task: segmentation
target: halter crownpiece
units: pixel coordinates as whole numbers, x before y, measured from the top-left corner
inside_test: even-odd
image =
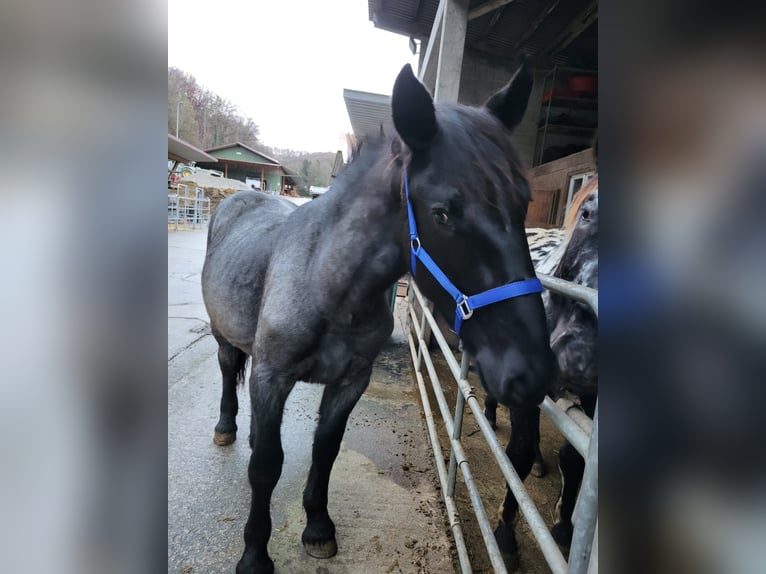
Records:
[[[409,224],[411,253],[411,274],[415,276],[416,265],[417,259],[421,262],[447,293],[454,299],[456,306],[454,325],[454,331],[459,335],[463,320],[469,319],[473,314],[474,310],[505,300],[529,294],[541,292],[543,288],[539,278],[533,278],[514,282],[493,288],[472,296],[466,296],[454,285],[430,256],[421,244],[418,234],[413,210],[409,195],[407,169],[405,165],[403,177]]]

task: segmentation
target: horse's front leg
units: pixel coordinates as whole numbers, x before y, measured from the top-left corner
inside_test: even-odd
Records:
[[[484,414],[490,423],[493,430],[497,430],[497,422],[496,413],[498,405],[497,399],[496,399],[491,395],[488,392],[485,399],[485,407]]]
[[[570,443],[566,441],[559,453],[559,466],[562,484],[561,492],[555,508],[557,520],[551,531],[554,540],[563,548],[569,548],[573,534],[572,517],[583,476],[585,467],[585,461],[579,453]],[[590,417],[594,417],[596,397],[592,396],[581,397],[581,402],[584,412]]]
[[[510,416],[512,428],[511,436],[506,452],[509,459],[522,481],[528,476],[532,467],[539,442],[539,420],[540,412],[537,406],[532,405],[521,407],[510,407]],[[519,564],[517,543],[514,532],[514,528],[518,512],[518,504],[511,490],[506,485],[506,494],[501,511],[501,516],[494,534],[508,571],[513,571],[517,569]]]
[[[371,373],[371,364],[362,368],[353,376],[340,383],[325,388],[320,408],[320,416],[314,439],[312,458],[312,464],[304,494],[303,502],[307,517],[307,524],[302,536],[302,542],[307,553],[315,558],[328,558],[337,554],[337,543],[335,537],[335,526],[327,511],[329,478],[333,465],[338,453],[349,415],[368,385]]]
[[[251,506],[244,533],[245,549],[236,569],[237,574],[270,574],[274,572],[274,565],[267,552],[267,545],[271,532],[270,501],[273,490],[280,476],[284,457],[281,441],[280,428],[285,402],[295,382],[274,375],[265,364],[253,365],[250,381],[251,409],[251,432],[250,436],[252,451],[248,468],[248,476],[252,492]]]

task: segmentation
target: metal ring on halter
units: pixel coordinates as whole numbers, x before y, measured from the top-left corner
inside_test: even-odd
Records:
[[[471,308],[467,297],[463,295],[463,299],[458,303],[457,308],[460,312],[463,320],[465,320],[471,317],[473,313],[473,309]]]
[[[417,252],[420,250],[421,245],[418,237],[416,237],[411,239],[411,246],[414,251]]]

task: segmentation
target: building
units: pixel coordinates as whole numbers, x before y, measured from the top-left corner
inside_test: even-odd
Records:
[[[293,171],[287,169],[276,159],[271,157],[240,142],[235,142],[207,149],[206,153],[215,158],[216,163],[202,161],[197,163],[198,166],[208,169],[214,168],[223,172],[225,178],[235,179],[243,182],[251,188],[279,195],[292,194],[301,177]]]
[[[411,49],[420,55],[418,77],[438,101],[457,102],[469,105],[480,105],[506,84],[518,66],[518,56],[523,52],[535,79],[526,114],[512,136],[523,163],[530,168],[528,174],[532,195],[527,221],[528,226],[558,227],[562,224],[571,195],[597,169],[591,149],[597,125],[598,31],[598,0],[555,0],[543,2],[515,2],[510,0],[399,0],[395,2],[368,1],[368,16],[376,27],[408,37]],[[344,98],[356,139],[377,133],[382,125],[386,130],[390,122],[389,96],[346,89]]]

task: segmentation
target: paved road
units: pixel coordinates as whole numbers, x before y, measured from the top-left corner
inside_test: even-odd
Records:
[[[430,450],[398,319],[396,331],[377,361],[369,389],[353,411],[330,482],[330,512],[336,524],[339,554],[328,560],[308,558],[299,542],[305,518],[301,505],[302,488],[310,465],[310,452],[322,387],[298,382],[288,401],[282,427],[285,464],[272,501],[273,531],[269,549],[279,574],[453,573],[451,545],[433,471]],[[199,285],[206,235],[204,231],[180,231],[168,233],[168,573],[232,573],[243,548],[242,534],[250,501],[246,473],[249,450],[244,429],[248,429],[249,399],[245,388],[240,389],[240,440],[224,448],[212,443],[213,428],[217,420],[220,384],[215,342],[209,331]]]

